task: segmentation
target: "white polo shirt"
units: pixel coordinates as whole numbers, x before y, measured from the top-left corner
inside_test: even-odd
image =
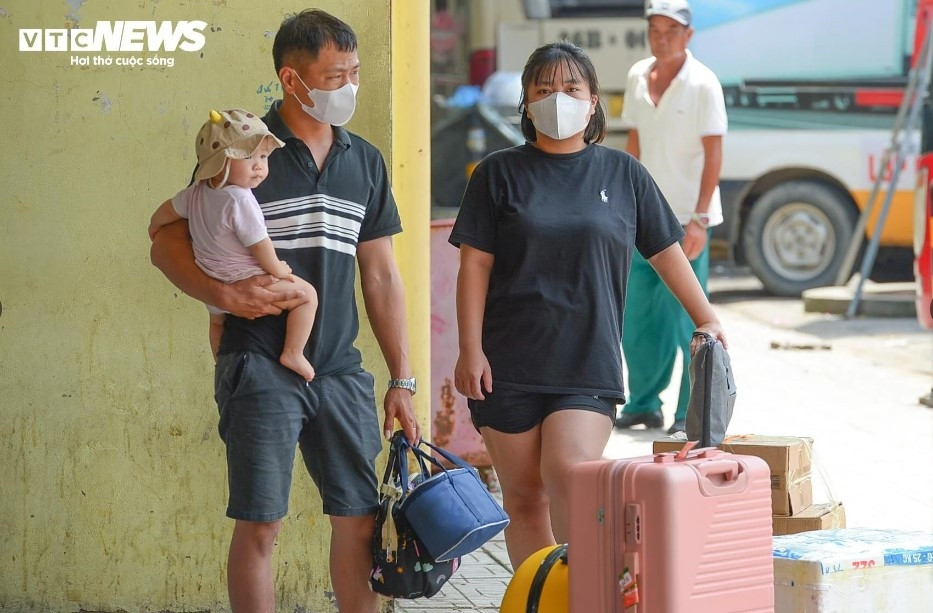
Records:
[[[640,149],[640,159],[657,183],[680,222],[685,225],[689,222],[697,204],[704,162],[704,152],[701,137],[713,135],[725,135],[727,128],[727,117],[721,86],[716,76],[687,50],[686,61],[656,106],[651,100],[648,90],[648,74],[655,61],[654,56],[640,61],[633,66],[628,75],[623,116],[624,123],[637,130]],[[711,226],[723,222],[720,194],[718,185],[713,194],[708,211]]]

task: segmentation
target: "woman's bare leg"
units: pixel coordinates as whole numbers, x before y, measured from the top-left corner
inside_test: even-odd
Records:
[[[571,468],[582,462],[601,459],[612,430],[612,421],[605,415],[592,411],[577,409],[565,409],[553,413],[546,417],[541,427],[542,448],[548,451],[542,455],[541,476],[550,500],[550,519],[556,542],[567,543],[569,538],[569,523],[568,519],[570,478]]]
[[[488,427],[481,428],[481,433],[499,479],[503,497],[503,505],[511,520],[505,531],[506,546],[513,569],[517,569],[523,561],[538,550],[555,544],[549,513],[549,501],[541,475],[541,427],[537,426],[527,432],[516,434],[501,433]]]

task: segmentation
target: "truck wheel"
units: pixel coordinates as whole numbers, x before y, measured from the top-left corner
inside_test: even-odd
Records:
[[[772,188],[753,203],[743,229],[743,249],[750,266],[768,291],[778,296],[798,296],[805,289],[833,284],[851,239],[856,221],[854,207],[843,193],[828,185],[811,181],[791,181]]]

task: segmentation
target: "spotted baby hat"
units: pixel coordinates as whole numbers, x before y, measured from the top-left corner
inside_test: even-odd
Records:
[[[242,109],[231,109],[223,111],[210,110],[209,120],[200,128],[196,138],[196,151],[198,159],[198,168],[195,174],[195,180],[200,181],[216,175],[223,169],[225,158],[244,159],[251,155],[265,138],[271,138],[276,148],[283,147],[284,143],[272,134],[261,119],[252,113]]]

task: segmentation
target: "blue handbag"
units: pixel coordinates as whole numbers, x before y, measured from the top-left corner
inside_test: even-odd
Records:
[[[427,463],[439,469],[434,475],[416,484],[409,492],[405,481],[407,477],[407,453],[400,453],[402,488],[407,493],[399,505],[399,512],[435,561],[441,562],[463,556],[477,549],[507,526],[509,518],[497,501],[491,496],[476,470],[457,456],[422,439],[418,445],[412,446],[405,441],[403,445],[412,451],[421,465],[421,475],[428,475]],[[449,470],[430,454],[421,449],[421,445],[427,446],[456,467]]]

